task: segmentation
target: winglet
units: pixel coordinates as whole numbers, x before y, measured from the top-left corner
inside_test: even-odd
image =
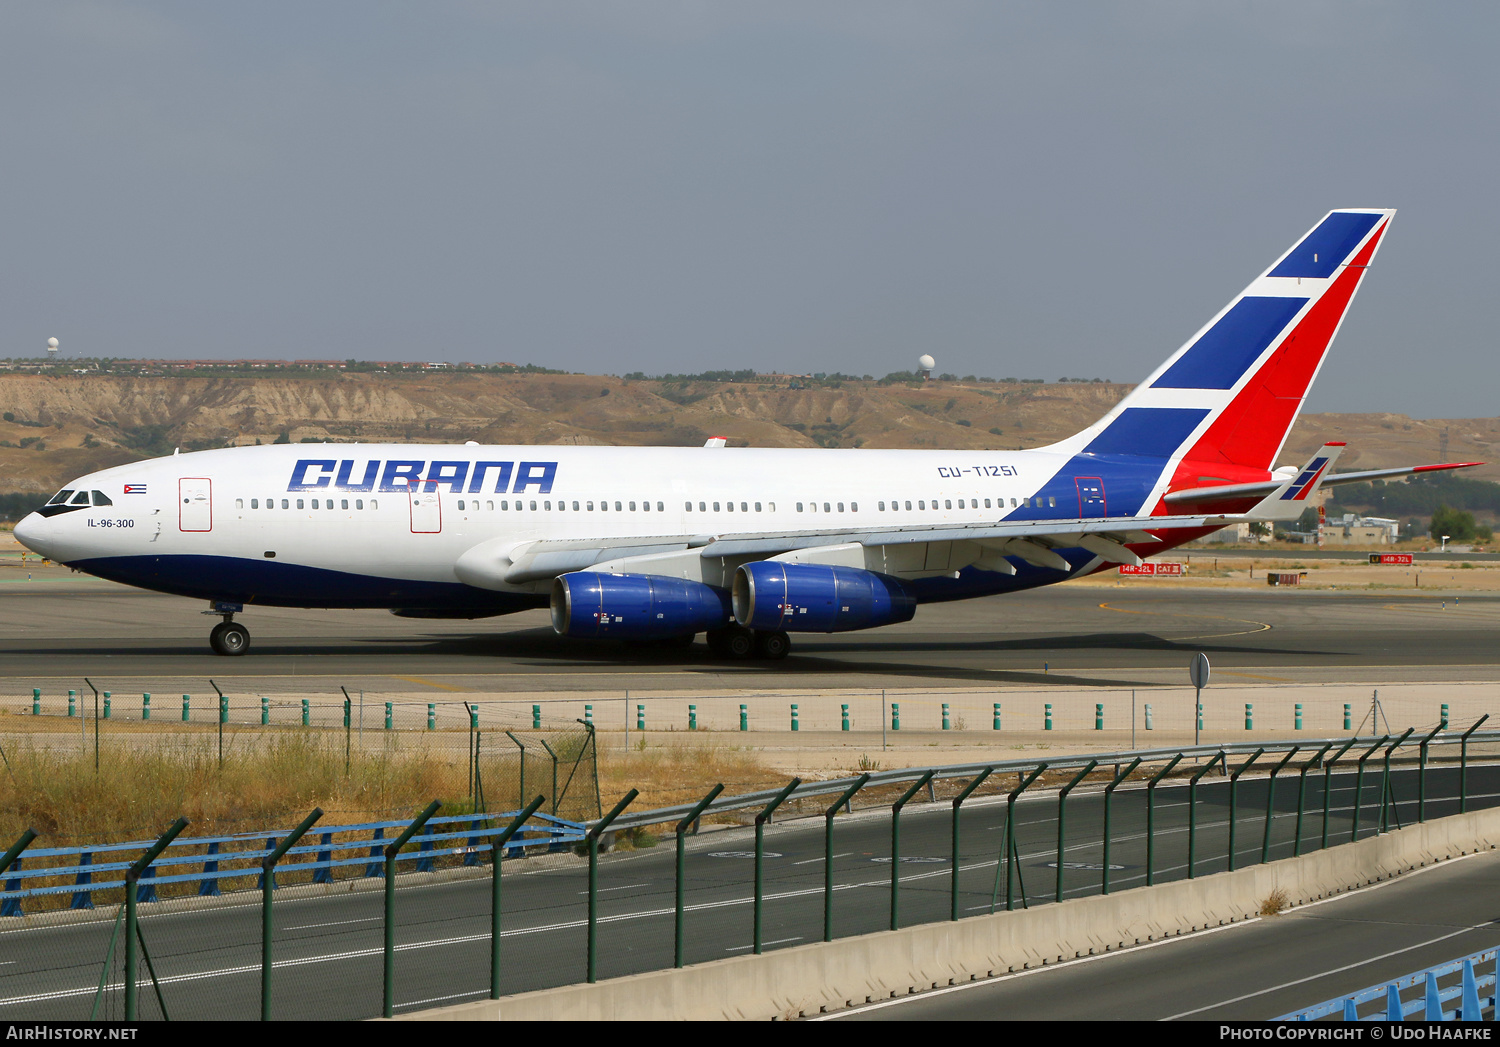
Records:
[[[1246,514],[1248,519],[1268,521],[1295,521],[1307,505],[1312,504],[1312,498],[1332,469],[1345,446],[1344,442],[1329,442],[1324,445],[1294,477],[1281,485]]]

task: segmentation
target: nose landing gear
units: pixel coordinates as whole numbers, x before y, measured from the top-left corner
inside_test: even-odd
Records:
[[[236,656],[244,654],[250,645],[250,634],[246,627],[233,621],[234,614],[243,610],[243,605],[217,602],[212,602],[210,610],[203,613],[222,617],[223,621],[211,631],[209,641],[212,651],[222,656]]]

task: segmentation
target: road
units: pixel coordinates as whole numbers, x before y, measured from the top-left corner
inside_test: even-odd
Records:
[[[286,898],[277,904],[275,1015],[285,1019],[357,1019],[380,1013],[381,894],[344,885],[331,893]],[[174,1019],[252,1019],[259,1008],[259,893],[246,892],[208,904],[193,900],[146,905],[141,928]],[[489,980],[489,879],[480,869],[471,876],[408,884],[398,892],[396,1001],[400,1011],[483,997]],[[109,972],[104,969],[116,909],[77,919],[40,918],[0,929],[0,1020],[88,1018],[101,977],[106,985],[102,1015],[118,1015],[121,1007],[119,948]],[[506,863],[502,990],[511,993],[582,981],[586,965],[586,865],[575,858],[552,858]],[[599,976],[603,978],[671,966],[673,936],[673,859],[670,845],[606,856],[600,866]],[[687,866],[686,962],[701,962],[745,952],[752,946],[752,837],[744,828],[706,832],[691,841]],[[775,824],[768,830],[763,945],[769,950],[820,939],[823,919],[823,818]],[[839,937],[885,929],[891,921],[891,840],[888,808],[836,818],[834,932]],[[899,899],[901,925],[947,920],[952,896],[949,803],[910,806],[903,815]],[[979,796],[964,808],[958,903],[963,916],[1005,907],[1007,876],[998,876],[1005,803]],[[1018,804],[1015,905],[1046,903],[1057,895],[1057,801],[1054,795]],[[1063,897],[1074,897],[1100,890],[1102,796],[1075,792],[1068,805]],[[1143,884],[1146,858],[1146,790],[1130,787],[1115,794],[1110,862],[1115,890]],[[1200,786],[1194,872],[1205,876],[1228,866],[1230,785],[1217,778]],[[1188,848],[1186,789],[1162,786],[1155,801],[1155,871],[1161,881],[1185,876]],[[1240,782],[1235,821],[1235,859],[1242,867],[1260,860],[1265,835],[1266,783]],[[1273,859],[1291,854],[1296,823],[1297,778],[1284,776],[1277,791],[1270,852]],[[1329,794],[1331,843],[1354,833],[1354,777],[1339,773]],[[1432,797],[1457,795],[1455,768],[1428,771],[1428,817],[1454,812],[1457,804]],[[1323,797],[1321,774],[1309,774],[1303,850],[1319,846]],[[1470,769],[1470,807],[1500,804],[1500,768]],[[1415,771],[1393,773],[1394,823],[1415,819]],[[1380,774],[1366,775],[1358,833],[1369,836],[1379,823]],[[149,983],[142,988],[143,1018],[159,1014]],[[1254,1015],[1276,1013],[1279,996]]]

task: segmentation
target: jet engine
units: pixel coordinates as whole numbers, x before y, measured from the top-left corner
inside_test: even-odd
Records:
[[[851,631],[907,621],[915,615],[916,601],[896,579],[858,568],[759,560],[738,567],[733,584],[733,608],[739,624],[757,630],[816,632]]]
[[[558,576],[553,583],[550,604],[553,627],[559,635],[584,638],[665,639],[687,636],[725,626],[730,619],[730,594],[700,582],[669,577],[581,571]]]

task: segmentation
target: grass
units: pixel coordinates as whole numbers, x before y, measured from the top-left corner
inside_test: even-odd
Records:
[[[728,796],[784,784],[787,778],[766,766],[755,751],[736,747],[696,744],[690,740],[645,746],[644,739],[626,751],[611,750],[601,746],[599,784],[603,805],[607,809],[620,796],[633,787],[641,792],[632,807],[638,811],[698,801],[716,783],[722,783]]]

